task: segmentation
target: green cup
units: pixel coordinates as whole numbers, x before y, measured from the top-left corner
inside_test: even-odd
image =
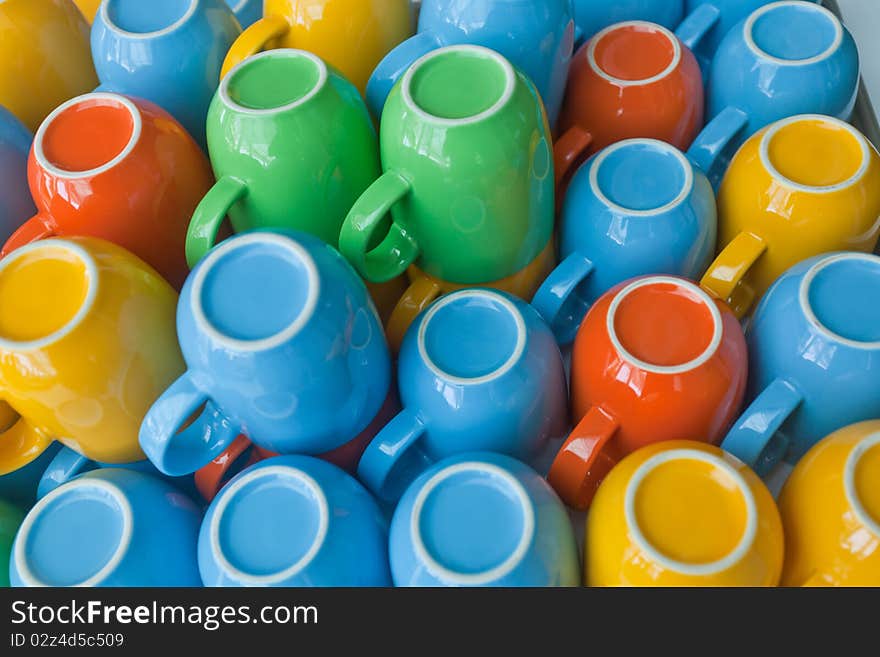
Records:
[[[479,284],[504,278],[524,268],[538,256],[550,239],[554,220],[554,180],[550,133],[542,103],[533,83],[498,53],[480,46],[461,45],[437,49],[416,61],[393,88],[383,109],[380,131],[380,148],[384,173],[359,197],[344,222],[339,240],[340,250],[367,281],[382,282],[401,274],[411,264],[440,279],[456,284]],[[392,221],[385,219],[390,209]]]
[[[195,211],[189,227],[186,244],[186,258],[191,268],[214,246],[221,223],[228,214],[235,232],[264,228],[292,228],[313,234],[336,247],[341,225],[352,204],[380,173],[378,142],[372,119],[356,87],[314,54],[301,50],[277,49],[250,57],[231,70],[224,78],[211,104],[207,119],[207,138],[210,157],[217,181]]]
[[[0,587],[8,587],[10,583],[9,580],[9,565],[14,539],[17,531],[24,518],[24,514],[16,507],[0,499]]]

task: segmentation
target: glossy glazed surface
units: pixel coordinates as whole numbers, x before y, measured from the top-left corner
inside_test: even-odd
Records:
[[[0,498],[24,509],[30,508],[36,500],[38,486],[46,469],[62,446],[57,443],[53,443],[34,460],[21,468],[0,476]],[[6,406],[6,410],[14,415],[13,411],[4,402],[0,402],[0,406]]]
[[[617,0],[610,2],[603,0],[572,0],[578,33],[578,41],[587,40],[603,29],[616,23],[633,20],[643,20],[659,24],[669,29],[674,29],[682,20],[684,16],[683,0]]]
[[[242,28],[245,29],[261,18],[263,10],[263,0],[225,0],[231,9],[232,9]]]
[[[71,0],[8,0],[0,4],[0,103],[18,117],[30,131],[35,131],[46,116],[57,106],[68,99],[91,91],[98,84],[89,49],[89,26]]]
[[[335,249],[306,233],[256,231],[229,238],[198,264],[184,286],[177,312],[178,334],[188,369],[152,407],[141,429],[140,442],[148,456],[163,473],[177,475],[193,472],[220,454],[242,432],[260,446],[278,453],[324,453],[349,441],[370,423],[386,398],[390,380],[390,360],[381,325],[363,283]],[[205,406],[198,419],[181,432],[176,433],[191,414]]]
[[[11,553],[15,536],[19,526],[24,517],[23,512],[17,507],[5,501],[0,500],[0,566],[4,566],[9,563]],[[10,585],[8,568],[0,567],[0,588],[7,587]]]
[[[276,50],[252,57],[225,78],[212,103],[208,119],[208,144],[212,165],[218,181],[196,210],[189,229],[186,254],[193,267],[217,241],[217,232],[228,211],[235,232],[267,228],[292,228],[313,234],[335,247],[343,220],[358,197],[380,173],[377,135],[363,101],[354,86],[316,57],[302,51]]]
[[[5,241],[20,225],[34,214],[36,210],[27,188],[27,159],[33,137],[24,126],[14,115],[4,108],[0,106],[0,240]]]
[[[111,463],[125,463],[145,458],[137,442],[138,427],[151,403],[184,369],[174,328],[174,309],[178,298],[174,290],[147,265],[123,249],[108,242],[91,238],[47,239],[21,249],[0,261],[0,397],[21,416],[1,437],[0,472],[6,474],[34,460],[55,439],[93,460]]]
[[[166,586],[190,587],[201,585],[196,558],[196,548],[201,513],[193,502],[167,483],[143,473],[115,468],[108,468],[87,473],[58,488],[38,502],[28,513],[17,536],[10,565],[10,578],[14,586],[66,586],[77,585],[95,587]]]
[[[717,447],[700,442],[677,440],[647,446],[628,456],[614,468],[599,488],[589,511],[586,530],[584,583],[589,586],[776,586],[780,579],[783,557],[783,533],[779,513],[769,491],[755,474],[741,462]]]
[[[387,552],[387,524],[378,506],[363,486],[342,470],[328,463],[306,456],[283,456],[270,459],[247,469],[232,480],[212,502],[203,521],[199,538],[198,557],[202,580],[206,586],[391,586]]]
[[[394,586],[536,586],[578,586],[579,572],[576,545],[567,513],[561,502],[540,475],[524,464],[508,456],[485,452],[466,452],[441,461],[420,476],[408,489],[395,510],[390,533],[390,559]]]
[[[88,22],[91,23],[97,13],[101,3],[101,0],[74,0],[75,3]]]
[[[107,0],[96,15],[91,34],[92,55],[100,82],[99,90],[125,94],[154,102],[175,117],[204,148],[206,143],[205,124],[209,105],[219,83],[222,63],[228,49],[241,32],[241,27],[224,0],[153,0],[145,4],[142,0]]]

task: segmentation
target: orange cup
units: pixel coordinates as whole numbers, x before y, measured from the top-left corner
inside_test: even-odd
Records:
[[[598,299],[585,318],[576,337],[572,353],[571,394],[575,427],[552,463],[548,480],[570,507],[586,509],[603,478],[622,457],[646,445],[669,440],[687,440],[718,443],[738,413],[744,394],[748,371],[746,343],[741,326],[730,308],[689,280],[669,276],[647,276],[622,283]]]
[[[150,102],[108,93],[91,93],[65,102],[49,115],[37,131],[28,161],[28,182],[38,212],[15,232],[5,244],[0,255],[4,255],[28,243],[51,236],[84,236],[101,238],[126,248],[154,267],[168,282],[179,289],[188,273],[184,244],[189,221],[197,205],[213,184],[213,175],[207,158],[189,134],[165,111]]]

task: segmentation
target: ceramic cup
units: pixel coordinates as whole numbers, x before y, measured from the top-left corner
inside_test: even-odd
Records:
[[[161,395],[146,416],[140,432],[140,443],[151,461],[165,474],[180,475],[194,472],[220,454],[241,433],[271,452],[322,454],[347,442],[365,428],[377,414],[389,391],[390,358],[378,316],[359,277],[333,248],[302,232],[249,232],[230,238],[217,246],[194,269],[183,288],[177,312],[177,331],[188,370]],[[188,418],[201,409],[197,419],[181,430]]]
[[[282,456],[265,461],[246,470],[234,478],[216,497],[206,513],[199,536],[198,559],[202,580],[206,586],[391,586],[388,562],[387,524],[377,503],[354,478],[331,464],[305,456]]]
[[[26,465],[0,476],[0,498],[21,508],[28,509],[33,505],[37,498],[37,492],[39,484],[45,471],[61,448],[60,443],[53,443],[35,459]],[[11,408],[4,402],[0,402],[0,406],[14,419],[15,415]],[[0,422],[0,426],[8,426],[5,424]],[[0,573],[4,569],[0,568]]]
[[[617,0],[610,2],[603,0],[572,0],[576,25],[576,41],[578,46],[603,29],[617,23],[635,20],[649,21],[663,26],[669,29],[673,29],[680,24],[684,17],[683,0]]]
[[[32,133],[53,109],[70,98],[89,92],[98,84],[89,49],[89,25],[71,0],[6,0],[0,4],[0,103],[21,120]]]
[[[127,249],[150,264],[178,290],[188,273],[184,251],[187,223],[198,203],[213,182],[208,160],[185,130],[165,112],[151,103],[114,94],[94,93],[73,99],[61,105],[42,124],[36,134],[28,165],[28,177],[31,193],[37,205],[37,214],[22,225],[2,247],[3,256],[32,241],[55,235],[91,236],[111,241]]]
[[[112,0],[105,0],[97,14],[91,32],[91,48],[96,70],[101,83],[97,90],[118,93],[148,100],[158,105],[177,119],[204,149],[206,144],[205,127],[209,105],[219,82],[222,63],[227,51],[241,32],[241,27],[224,0]]]
[[[217,182],[194,212],[187,237],[187,258],[192,267],[216,244],[218,231],[227,214],[237,232],[260,228],[291,228],[308,232],[336,247],[342,222],[354,202],[380,173],[378,145],[375,130],[365,106],[356,89],[314,54],[296,50],[274,50],[248,58],[224,77],[208,114],[208,147]]]
[[[109,468],[83,474],[45,496],[28,512],[16,536],[10,567],[10,579],[14,586],[153,587],[201,587],[196,554],[201,513],[191,500],[163,481],[142,473],[115,468]]]
[[[229,7],[234,13],[242,28],[246,29],[262,17],[263,5],[263,0],[226,0]]]
[[[5,565],[9,563],[15,536],[24,517],[22,510],[10,503],[0,499],[0,588],[4,588],[10,586],[9,575],[9,569]]]
[[[223,65],[223,76],[245,59],[261,51],[273,48],[296,48],[314,53],[337,69],[364,94],[370,73],[386,54],[412,34],[412,20],[409,0],[265,0],[262,17],[245,30],[229,50]]]
[[[801,115],[777,122],[755,134],[737,151],[721,184],[718,195],[719,253],[702,280],[702,285],[729,303],[739,317],[743,317],[778,277],[798,262],[825,252],[843,250],[870,252],[876,247],[880,230],[880,158],[874,147],[858,130],[835,118],[817,115]]]
[[[390,531],[390,563],[395,586],[529,587],[578,586],[579,566],[571,523],[563,505],[541,476],[526,465],[508,456],[486,452],[466,452],[441,461],[420,476],[408,489],[395,510]]]
[[[764,297],[750,323],[748,334],[750,373],[747,398],[751,403],[727,435],[721,446],[764,474],[783,457],[794,463],[825,435],[852,423],[880,417],[880,378],[877,374],[880,351],[880,256],[856,253],[835,253],[811,258],[797,265],[781,276]]]
[[[609,474],[597,491],[587,517],[584,583],[588,586],[776,586],[779,582],[783,564],[783,533],[779,513],[768,489],[748,467],[717,447],[700,442],[678,440],[647,446],[626,457]]]
[[[508,0],[487,0],[477,3],[469,3],[458,0],[423,0],[418,25],[418,33],[393,50],[378,64],[367,86],[367,101],[375,116],[380,116],[391,89],[412,63],[429,52],[445,46],[472,44],[486,47],[500,53],[534,82],[545,105],[551,127],[555,124],[561,105],[574,43],[574,25],[570,3],[566,0],[533,0],[529,2],[512,2]]]
[[[591,308],[579,330],[572,352],[571,395],[574,428],[554,460],[547,478],[565,502],[576,509],[587,509],[596,488],[612,466],[627,454],[649,444],[676,439],[718,443],[737,415],[745,392],[747,372],[746,342],[740,325],[728,307],[688,280],[666,276],[649,276],[622,283],[603,295]]]
[[[21,248],[0,260],[0,398],[16,412],[11,425],[4,424],[0,438],[0,475],[12,472],[36,459],[54,439],[91,459],[106,463],[127,463],[145,458],[138,444],[138,427],[154,399],[184,370],[174,326],[175,291],[155,271],[121,247],[93,238],[47,239]]]
[[[786,553],[782,579],[782,586],[845,586],[880,587],[880,422],[874,420],[852,425],[835,432],[812,447],[795,468],[787,480],[779,497],[779,507],[785,532]]]
[[[32,140],[32,136],[20,121],[6,109],[0,106],[0,241],[6,241],[17,228],[35,213],[36,209],[27,189],[27,160]]]
[[[358,467],[358,476],[379,499],[396,501],[405,487],[431,462],[463,451],[484,450],[506,453],[523,460],[533,459],[550,438],[565,434],[566,396],[564,362],[550,331],[530,305],[510,295],[485,289],[467,289],[444,296],[421,314],[405,336],[398,363],[398,379],[403,411],[380,431],[364,452]]]
[[[453,46],[432,51],[414,63],[393,89],[384,108],[380,132],[383,173],[359,198],[344,222],[339,241],[342,253],[368,281],[393,279],[413,263],[428,274],[453,283],[478,284],[508,277],[530,264],[548,244],[553,230],[554,198],[550,135],[539,97],[531,82],[498,53],[478,46]],[[393,221],[389,224],[385,218],[390,209]]]

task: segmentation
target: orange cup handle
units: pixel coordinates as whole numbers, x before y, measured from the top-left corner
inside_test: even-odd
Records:
[[[245,435],[239,435],[226,450],[209,463],[195,472],[194,479],[196,487],[207,502],[211,502],[217,494],[235,473],[230,471],[235,464],[244,455],[249,452],[249,456],[242,470],[275,454],[257,448]]]
[[[4,257],[15,250],[30,243],[57,235],[57,231],[54,227],[50,226],[45,216],[38,214],[28,220],[17,229],[8,239],[0,252],[0,257]]]
[[[609,447],[609,443],[619,428],[617,421],[607,412],[597,407],[591,407],[569,436],[556,456],[551,466],[548,476],[549,483],[569,506],[579,510],[587,510],[599,485],[618,460]]]
[[[419,275],[412,282],[393,310],[386,327],[386,333],[391,350],[395,354],[399,352],[405,334],[418,315],[441,295],[442,291],[440,284],[430,277]]]
[[[561,206],[565,188],[573,173],[574,167],[583,160],[593,142],[592,135],[578,126],[572,126],[561,135],[554,145],[554,165],[557,201],[557,208]]]

